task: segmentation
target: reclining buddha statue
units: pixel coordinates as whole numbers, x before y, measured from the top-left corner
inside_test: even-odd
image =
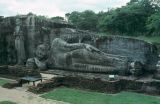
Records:
[[[41,65],[38,65],[38,63],[44,64],[42,66],[46,66],[45,68],[54,69],[57,68],[65,70],[79,71],[83,72],[87,72],[106,73],[115,73],[124,72],[128,70],[128,61],[126,57],[116,55],[108,54],[107,54],[92,46],[88,44],[80,43],[75,43],[71,44],[59,38],[55,38],[52,42],[51,47],[48,54],[48,58],[46,59],[46,56],[45,45],[39,45],[37,48],[37,52],[36,50],[37,56],[33,59],[28,59],[26,67],[27,66],[30,66],[27,64],[32,63],[35,63],[30,65],[33,66],[34,64],[41,69],[42,69],[45,67],[41,67]],[[36,58],[36,57],[40,57],[41,58]],[[42,54],[37,54],[40,53]],[[46,60],[44,61],[45,58]]]
[[[57,67],[65,69],[66,68],[72,70],[78,71],[95,72],[101,72],[110,73],[115,72],[119,70],[123,70],[127,69],[127,58],[119,56],[108,54],[107,54],[92,46],[88,44],[80,43],[69,44],[61,39],[57,38],[54,40],[53,41],[51,47],[51,57],[50,57],[52,61],[54,66]]]

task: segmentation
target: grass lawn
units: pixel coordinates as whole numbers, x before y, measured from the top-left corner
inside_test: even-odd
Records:
[[[143,40],[144,40],[148,42],[156,43],[160,43],[160,36],[148,37],[144,36],[135,37],[138,39]]]
[[[160,36],[136,36],[138,37],[132,36],[122,35],[118,35],[116,36],[125,37],[133,38],[137,39],[142,40],[153,43],[160,43]],[[102,36],[113,36],[115,35],[111,35],[104,33],[100,33],[97,35]]]
[[[16,104],[16,103],[8,101],[4,101],[0,102],[0,104]]]
[[[2,79],[0,79],[0,86],[4,85],[5,84],[10,82],[10,81]],[[0,102],[0,104],[1,104],[1,103]]]
[[[41,95],[41,97],[48,99],[58,100],[59,101],[68,102],[72,104],[160,104],[160,97],[144,95],[145,94],[141,94],[130,92],[122,92],[114,95],[102,93],[86,91],[73,89],[67,88],[58,88],[48,93]]]

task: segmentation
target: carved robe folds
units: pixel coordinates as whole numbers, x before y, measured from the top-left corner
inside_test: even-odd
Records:
[[[53,40],[51,47],[49,61],[51,62],[49,67],[52,68],[56,68],[54,67],[60,68],[66,70],[70,70],[88,72],[95,72],[116,73],[123,72],[127,71],[128,67],[128,62],[126,57],[119,56],[115,55],[107,54],[92,46],[87,44],[79,43],[70,44],[59,38],[57,38]]]

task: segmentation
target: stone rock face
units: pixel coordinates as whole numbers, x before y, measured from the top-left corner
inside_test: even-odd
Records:
[[[159,79],[160,81],[160,62],[159,60],[157,64],[156,67],[157,65],[157,70],[154,76],[155,79]]]
[[[112,36],[114,37],[111,36],[107,37],[100,37],[97,41],[97,47],[102,51],[106,53],[113,54],[117,55],[124,56],[128,57],[130,62],[133,62],[138,61],[142,63],[144,69],[148,71],[152,71],[156,70],[156,66],[158,59],[158,54],[157,49],[153,44],[145,42],[144,41],[135,39],[127,38]]]
[[[129,59],[129,63],[136,62],[138,62],[142,64],[142,68],[146,70],[146,71],[153,72],[156,70],[156,66],[158,59],[158,51],[156,47],[156,46],[151,43],[150,43],[140,40],[130,38],[126,38],[117,36],[98,36],[93,33],[90,33],[86,31],[74,30],[76,29],[61,28],[57,34],[54,32],[51,33],[53,38],[52,37],[52,41],[56,36],[56,38],[60,38],[68,42],[69,43],[86,43],[92,45],[97,48],[101,51],[106,53],[108,54],[112,54],[126,57]]]
[[[160,91],[159,87],[160,85],[160,81],[151,80],[147,81],[140,80],[136,79],[138,80],[127,78],[129,77],[123,78],[119,77],[118,79],[113,81],[109,81],[108,79],[102,77],[107,77],[105,76],[107,75],[103,75],[99,74],[99,75],[95,74],[89,75],[84,75],[89,73],[83,73],[82,76],[80,76],[74,73],[74,74],[70,75],[72,74],[66,75],[65,73],[64,76],[60,75],[57,76],[51,79],[50,79],[38,84],[37,86],[29,89],[29,91],[36,93],[43,93],[54,89],[61,86],[64,86],[72,88],[77,88],[91,90],[106,93],[118,93],[122,91],[131,91],[143,93],[154,95],[160,95]],[[100,77],[98,76],[102,76]],[[88,77],[85,77],[86,76]],[[97,78],[98,77],[100,78]]]
[[[158,61],[157,65],[156,65],[159,70],[160,68],[160,61]]]
[[[0,73],[1,75],[6,77],[7,75],[10,79],[10,77],[17,77],[20,78],[18,77],[31,76],[41,76],[39,70],[35,70],[26,68],[22,66],[16,65],[14,66],[0,66]]]
[[[22,29],[21,30],[22,25],[21,21],[19,17],[17,17],[16,20],[16,25],[14,34],[15,38],[15,47],[17,51],[17,57],[18,61],[17,64],[24,64],[24,63],[26,59],[26,57],[24,45],[24,35]]]
[[[1,17],[0,20],[0,49],[1,47],[0,52],[0,65],[9,64],[15,64],[17,61],[16,57],[17,59],[16,51],[14,43],[14,38],[13,34],[15,25],[14,23],[14,19],[13,17],[7,18]]]
[[[1,48],[0,53],[0,65],[9,64],[18,64],[23,65],[27,62],[34,63],[36,62],[38,67],[48,68],[59,67],[68,70],[67,68],[75,69],[75,71],[84,69],[84,70],[88,69],[92,71],[98,69],[100,73],[103,70],[110,69],[114,69],[118,70],[120,69],[127,70],[132,68],[138,76],[140,72],[141,74],[141,69],[135,67],[131,67],[130,63],[134,63],[137,62],[141,63],[141,67],[144,72],[155,72],[158,59],[158,55],[156,47],[152,44],[140,40],[128,38],[119,37],[115,36],[98,36],[94,33],[75,29],[71,24],[55,23],[49,19],[45,19],[30,13],[31,14],[25,15],[21,15],[13,17],[0,17],[0,44]],[[47,58],[39,58],[36,54],[37,47],[42,44],[48,47],[53,53],[48,53],[49,57],[53,57],[53,59]],[[53,42],[54,38],[59,38],[66,42],[64,46],[54,46],[59,44]],[[84,48],[79,48],[75,50],[75,48],[83,43],[85,43]],[[76,46],[72,51],[71,48],[67,49],[66,50],[67,46]],[[57,56],[54,55],[55,50],[60,51],[60,53],[55,53]],[[93,50],[98,50],[98,52],[90,52]],[[92,61],[92,57],[95,61]],[[63,47],[62,49],[59,47]],[[55,58],[58,56],[59,58]],[[29,59],[29,61],[26,60]],[[91,64],[91,66],[88,65]],[[123,60],[128,60],[126,61]]]
[[[156,47],[152,43],[148,43],[141,40],[134,39],[115,36],[99,36],[94,33],[86,31],[75,29],[73,25],[62,23],[56,23],[49,19],[40,17],[30,13],[31,14],[25,15],[20,15],[12,17],[0,17],[0,74],[8,75],[9,76],[22,77],[27,75],[32,76],[36,76],[40,75],[39,70],[36,69],[45,70],[49,69],[55,73],[57,68],[59,71],[63,70],[64,72],[59,74],[56,78],[50,80],[38,85],[37,89],[33,89],[41,92],[60,86],[77,87],[81,88],[113,93],[118,92],[124,90],[130,90],[143,92],[151,94],[160,94],[160,68],[157,69],[156,65],[158,61],[158,52]],[[116,80],[111,81],[106,79],[108,79],[106,74],[115,75],[117,76]],[[150,76],[148,77],[144,76],[143,74]],[[153,74],[153,75],[148,75],[148,73]],[[22,66],[26,64],[26,67]],[[132,76],[127,76],[129,75],[134,75]],[[131,77],[134,78],[130,80]],[[16,66],[9,66],[14,65]]]
[[[66,24],[55,23],[52,21],[46,19],[40,18],[40,17],[30,13],[31,14],[25,15],[20,15],[12,17],[7,17],[5,18],[1,16],[0,19],[0,48],[1,46],[0,53],[0,65],[8,64],[15,65],[13,64],[18,64],[22,65],[26,63],[27,59],[30,58],[34,57],[37,46],[41,44],[50,44],[50,31],[61,27],[72,27],[72,25]]]

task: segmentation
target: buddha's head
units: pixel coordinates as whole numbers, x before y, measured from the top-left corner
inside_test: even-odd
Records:
[[[27,68],[34,69],[38,67],[36,66],[34,58],[31,58],[27,60],[26,65]]]
[[[40,60],[45,60],[47,58],[48,54],[48,46],[44,44],[41,44],[40,46],[39,44],[36,50],[36,54],[35,52],[37,58]]]

